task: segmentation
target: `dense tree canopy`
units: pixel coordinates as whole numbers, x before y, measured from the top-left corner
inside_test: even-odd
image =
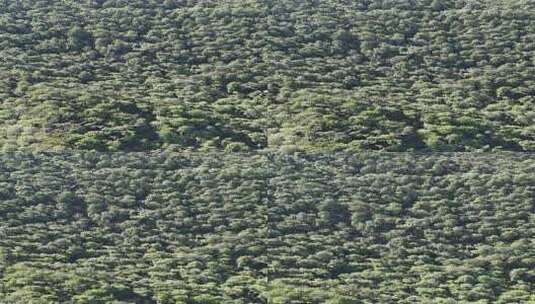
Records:
[[[9,149],[27,146],[43,150],[72,148],[105,151],[144,151],[170,146],[178,149],[244,151],[268,148],[273,149],[355,151],[379,150],[392,151],[459,151],[490,150],[535,151],[535,65],[535,6],[532,1],[444,0],[273,1],[107,0],[62,1],[56,0],[0,1],[0,148]]]
[[[502,303],[535,303],[535,156],[535,64],[535,2],[524,0],[17,0],[0,0],[0,303],[43,304],[53,303],[220,304]]]
[[[530,154],[333,154],[257,154],[102,154],[92,153],[0,154],[0,297],[5,303],[285,303],[529,303],[535,302],[535,231],[534,210],[535,160]]]

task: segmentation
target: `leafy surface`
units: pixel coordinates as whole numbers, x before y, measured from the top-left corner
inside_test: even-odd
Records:
[[[26,147],[43,150],[72,148],[105,151],[145,151],[169,146],[175,149],[243,151],[265,149],[332,151],[466,151],[483,150],[535,151],[534,69],[535,7],[531,1],[408,1],[331,0],[283,1],[259,0],[237,1],[143,0],[124,1],[120,0],[48,1],[0,1],[0,147],[7,149]]]
[[[370,154],[343,155],[301,154],[292,156],[281,154],[106,154],[90,153],[48,154],[2,153],[0,161],[0,303],[378,303],[532,303],[535,288],[534,211],[535,159],[529,154]]]

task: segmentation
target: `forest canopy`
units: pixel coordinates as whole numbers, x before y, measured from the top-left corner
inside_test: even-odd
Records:
[[[13,0],[0,0],[0,303],[13,304],[234,304],[535,303],[535,2],[527,0]]]
[[[226,151],[283,150],[320,151],[535,151],[535,67],[535,5],[532,1],[368,0],[308,0],[290,1],[254,0],[242,1],[140,0],[124,1],[118,0],[50,1],[18,0],[0,2],[0,149],[11,150],[26,147],[42,150],[75,149],[105,151],[144,151],[170,147],[176,150]]]
[[[527,154],[416,154],[400,153],[330,154],[249,154],[99,153],[0,153],[0,303],[158,303],[162,304],[251,303],[297,304],[424,303],[533,303],[535,286],[535,228],[534,211],[535,159]]]

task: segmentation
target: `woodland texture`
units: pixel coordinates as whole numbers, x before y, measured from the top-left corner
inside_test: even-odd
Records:
[[[142,151],[171,147],[177,150],[204,150],[248,151],[265,149],[315,151],[489,151],[494,150],[535,151],[535,5],[533,1],[498,1],[401,0],[397,1],[343,0],[272,1],[98,0],[70,1],[0,0],[0,148],[10,150],[22,147],[44,150],[75,149],[106,151]]]
[[[535,2],[527,0],[218,0],[0,0],[0,304],[227,304],[501,303],[535,303]]]
[[[186,304],[227,303],[334,303],[535,303],[535,158],[527,154],[429,154],[296,155],[264,154],[260,155],[105,153],[86,152],[67,154],[2,153],[0,157],[0,303],[182,303]]]

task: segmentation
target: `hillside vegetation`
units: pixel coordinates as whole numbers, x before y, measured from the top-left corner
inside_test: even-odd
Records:
[[[532,1],[368,0],[310,0],[288,1],[99,0],[7,0],[0,3],[0,148],[9,150],[25,147],[42,150],[79,149],[106,151],[141,151],[170,147],[176,150],[212,150],[245,151],[264,149],[331,151],[485,151],[492,150],[535,151],[535,6]]]
[[[535,303],[535,20],[534,0],[17,0],[0,0],[0,304],[372,304],[381,303],[490,304]]]
[[[279,154],[110,154],[88,153],[52,154],[2,153],[0,159],[0,303],[158,303],[162,304],[253,303],[295,304],[422,303],[535,303],[535,223],[534,212],[535,158],[526,154],[407,154],[307,155],[287,156]]]

